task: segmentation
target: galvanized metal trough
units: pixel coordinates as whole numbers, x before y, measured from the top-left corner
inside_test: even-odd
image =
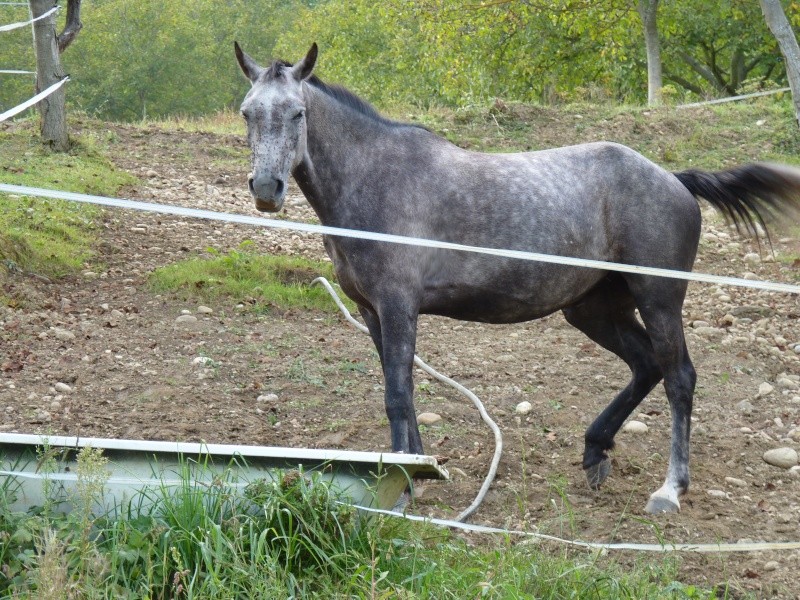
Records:
[[[62,487],[64,501],[57,509],[67,512],[72,508],[69,500],[77,484],[77,454],[83,447],[101,449],[108,462],[104,468],[109,474],[105,482],[103,501],[106,509],[122,506],[126,502],[151,491],[185,485],[187,468],[191,469],[192,481],[205,486],[225,474],[233,476],[233,486],[242,487],[288,470],[317,471],[356,504],[380,508],[392,508],[412,478],[448,479],[447,471],[432,456],[333,450],[94,438],[0,433],[0,481],[13,477],[14,499],[11,510],[26,510],[33,506],[42,506],[54,485]]]

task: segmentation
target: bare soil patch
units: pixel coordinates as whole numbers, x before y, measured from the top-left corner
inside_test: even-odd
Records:
[[[321,240],[314,236],[108,209],[99,225],[98,265],[89,265],[81,275],[53,284],[19,274],[10,274],[5,290],[24,300],[18,308],[0,308],[0,408],[5,414],[0,431],[364,450],[389,450],[389,432],[383,408],[381,368],[368,337],[352,329],[339,317],[320,313],[271,310],[265,313],[223,302],[200,314],[197,302],[152,293],[145,283],[151,270],[213,247],[225,252],[250,239],[261,252],[324,257]],[[689,347],[699,374],[693,425],[692,486],[680,514],[653,518],[642,513],[648,495],[662,484],[668,453],[671,416],[660,386],[632,417],[647,424],[647,433],[619,433],[612,475],[599,493],[588,490],[580,464],[584,429],[629,379],[625,365],[566,324],[560,314],[519,326],[489,326],[424,316],[419,327],[418,355],[479,394],[505,435],[505,451],[496,482],[472,522],[599,541],[735,542],[739,540],[800,541],[800,476],[763,462],[763,452],[778,447],[800,448],[800,385],[800,356],[796,352],[800,303],[797,297],[692,283],[685,311]],[[245,181],[248,164],[243,140],[237,137],[116,126],[112,150],[116,164],[141,178],[142,184],[125,192],[131,198],[254,215]],[[422,436],[429,453],[448,457],[452,481],[425,483],[412,512],[451,518],[470,503],[486,473],[493,449],[492,436],[466,398],[419,372],[416,377],[418,412],[437,412],[444,420],[426,428]],[[680,579],[705,585],[730,582],[734,590],[753,591],[760,597],[800,598],[800,552],[686,556],[680,563]],[[749,271],[766,280],[798,281],[798,267],[790,261],[755,259],[759,247],[738,238],[720,222],[707,217],[697,271],[740,276]],[[314,218],[295,188],[285,214],[294,221]],[[775,243],[777,257],[798,255],[799,240],[786,236]],[[514,407],[524,399],[534,405],[530,414],[518,415]],[[195,315],[196,322],[176,323],[183,310]],[[621,561],[662,559],[628,554]],[[70,392],[56,391],[57,382],[68,384]]]

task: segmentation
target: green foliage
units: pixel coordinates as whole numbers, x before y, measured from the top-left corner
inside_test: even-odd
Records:
[[[697,10],[697,3],[688,0],[661,3],[659,21],[662,39],[665,80],[671,80],[684,88],[710,96],[734,95],[746,91],[742,88],[749,82],[749,87],[776,87],[777,83],[785,84],[785,74],[779,49],[765,22],[758,3],[747,0],[711,0],[704,3],[702,10]],[[686,18],[689,13],[693,18]]]
[[[235,39],[260,56],[269,56],[277,33],[292,23],[299,0],[234,0],[223,2],[211,0],[194,0],[188,3],[153,0],[100,0],[84,5],[83,20],[86,25],[79,39],[63,57],[66,68],[74,77],[70,99],[90,114],[124,120],[136,120],[169,115],[201,115],[238,104],[248,87],[234,59],[233,43]]]
[[[187,460],[176,475],[179,483],[163,483],[101,514],[87,514],[83,508],[67,515],[54,510],[62,498],[58,496],[26,513],[12,513],[6,504],[0,504],[0,596],[25,599],[74,598],[181,598],[197,600],[223,598],[493,598],[653,599],[714,598],[715,592],[676,582],[673,561],[628,565],[597,554],[552,552],[535,545],[515,545],[500,537],[473,540],[469,545],[445,530],[392,518],[359,516],[342,493],[319,472],[287,471],[242,487],[235,464],[212,477],[207,464]],[[100,506],[105,467],[98,452],[90,450],[79,457],[78,481],[83,485],[78,505]],[[11,502],[15,494],[13,478],[5,478],[2,499]]]
[[[172,291],[184,296],[203,300],[224,298],[252,305],[260,311],[275,307],[282,309],[299,308],[334,312],[339,311],[322,286],[311,286],[311,281],[320,275],[333,280],[332,263],[285,256],[256,254],[252,249],[253,243],[247,240],[237,249],[222,253],[212,248],[208,250],[210,258],[194,258],[156,269],[150,277],[151,286],[157,291]]]
[[[31,28],[25,27],[0,33],[0,69],[32,71],[36,70],[35,54],[32,43]],[[7,110],[25,101],[35,94],[34,89],[35,79],[33,75],[24,74],[0,74],[0,112]],[[28,6],[8,6],[0,5],[0,24],[4,25],[8,23],[26,21],[30,19]]]
[[[275,56],[297,61],[315,40],[320,46],[319,75],[345,85],[381,106],[467,106],[496,99],[542,103],[609,100],[643,103],[648,92],[643,32],[635,0],[495,0],[480,2],[472,0],[253,0],[171,2],[155,0],[96,0],[83,6],[84,30],[61,59],[73,79],[68,87],[68,101],[92,115],[132,121],[169,116],[195,116],[237,106],[248,87],[233,58],[232,43],[236,38],[247,52],[265,64]],[[670,100],[730,94],[786,82],[781,56],[755,1],[747,0],[712,0],[701,5],[692,0],[673,0],[659,4],[658,19],[665,83],[673,86]],[[29,32],[25,29],[4,34],[0,66],[31,69],[34,64]],[[32,95],[31,77],[5,75],[0,90],[0,106],[12,106]],[[800,3],[790,2],[787,12],[791,21],[800,23]],[[9,8],[1,14],[25,16],[26,11]]]

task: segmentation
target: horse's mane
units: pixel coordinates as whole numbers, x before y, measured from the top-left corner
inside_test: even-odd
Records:
[[[414,127],[429,130],[425,127],[417,124],[395,121],[382,116],[371,104],[343,86],[326,84],[313,73],[307,82],[339,103],[376,122],[393,127]],[[268,80],[278,78],[285,67],[292,67],[292,64],[284,60],[275,60],[267,70],[265,75]]]

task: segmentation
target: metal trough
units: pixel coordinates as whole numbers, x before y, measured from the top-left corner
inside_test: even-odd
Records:
[[[105,481],[103,501],[106,509],[117,507],[147,491],[184,486],[187,464],[191,470],[191,481],[205,484],[233,470],[233,486],[243,487],[254,481],[275,477],[278,472],[289,470],[318,471],[356,504],[381,508],[392,508],[412,478],[448,479],[447,471],[432,456],[334,450],[111,439],[2,433],[0,437],[0,482],[9,477],[14,477],[15,498],[10,508],[22,511],[45,504],[47,491],[55,485],[63,487],[65,501],[57,508],[64,511],[72,510],[69,500],[77,482],[77,453],[84,447],[101,449],[108,462],[104,468],[110,475]],[[47,449],[47,469],[43,468],[42,449]]]

